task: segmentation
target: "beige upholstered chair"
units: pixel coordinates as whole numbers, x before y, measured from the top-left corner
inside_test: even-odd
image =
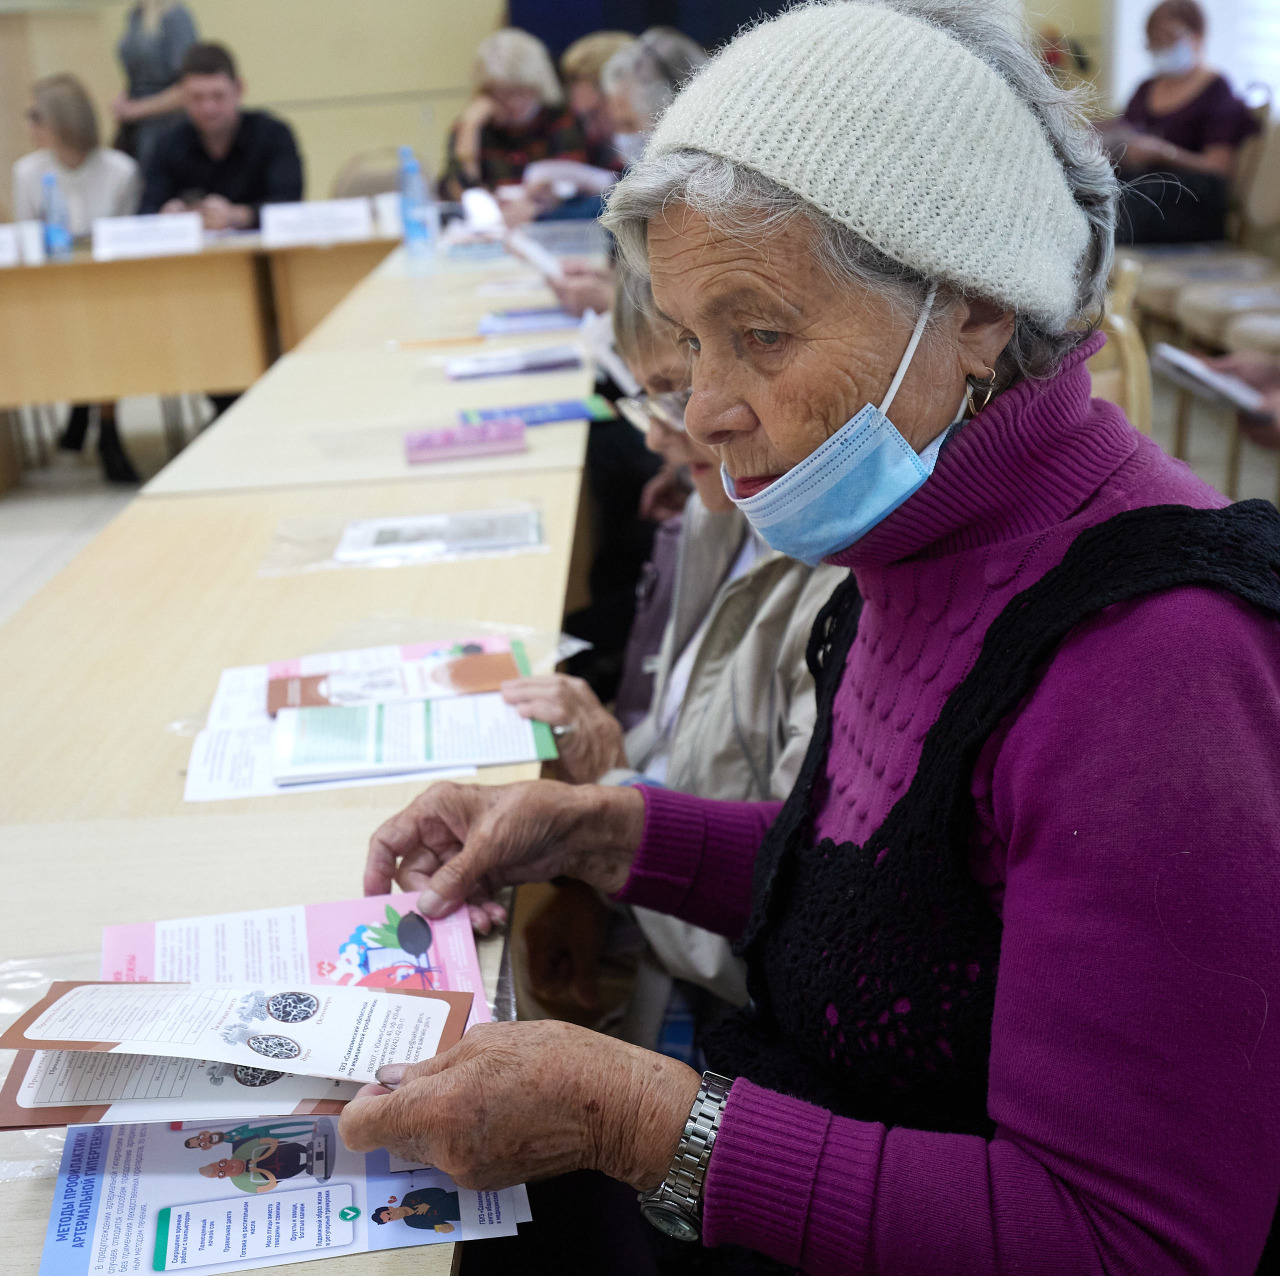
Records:
[[[355,198],[399,190],[399,153],[396,147],[382,147],[359,152],[344,164],[331,182],[330,198]]]

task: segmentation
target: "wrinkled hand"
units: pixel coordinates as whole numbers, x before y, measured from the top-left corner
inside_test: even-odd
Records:
[[[1240,351],[1213,358],[1204,360],[1214,370],[1234,376],[1264,394],[1274,391],[1280,391],[1280,358],[1260,351]]]
[[[164,214],[182,213],[192,211],[187,204],[181,198],[174,197],[165,202],[159,211]]]
[[[384,1147],[407,1159],[439,1167],[464,1189],[494,1190],[583,1168],[595,1169],[645,1191],[664,1178],[701,1082],[697,1073],[683,1063],[573,1025],[552,1021],[477,1025],[452,1050],[429,1061],[380,1069],[379,1077],[397,1084],[393,1092],[381,1085],[364,1087],[342,1112],[339,1129],[346,1146],[360,1153]]]
[[[1161,164],[1169,164],[1175,162],[1177,157],[1177,150],[1163,139],[1150,135],[1136,132],[1125,140],[1122,163],[1128,166],[1140,167]]]
[[[533,201],[521,190],[519,194],[500,198],[500,208],[504,223],[508,229],[517,229],[536,219],[541,211],[537,204]]]
[[[566,1002],[589,1014],[600,1010],[599,968],[611,911],[594,890],[580,882],[569,881],[557,885],[553,895],[530,918],[523,931],[526,954],[525,967],[529,991],[550,1010]]]
[[[572,727],[571,731],[558,737],[556,741],[559,757],[555,765],[556,778],[571,784],[596,783],[610,768],[627,766],[622,729],[616,718],[606,710],[588,684],[582,679],[561,674],[512,679],[502,684],[501,693],[505,702],[515,708],[522,718],[540,720],[557,727]]]
[[[420,891],[419,908],[427,917],[440,917],[466,902],[473,926],[483,934],[506,915],[493,896],[505,885],[571,876],[612,894],[624,886],[643,833],[645,802],[637,789],[573,786],[547,780],[502,786],[433,784],[375,832],[371,839],[364,877],[365,895],[388,894],[394,880],[406,891]]]
[[[611,309],[614,292],[614,281],[612,269],[570,259],[561,263],[565,278],[561,281],[549,281],[564,311],[579,318],[589,307],[598,314],[606,314]]]
[[[639,504],[640,518],[655,522],[663,522],[682,513],[691,492],[682,467],[664,464],[661,470],[643,486]]]

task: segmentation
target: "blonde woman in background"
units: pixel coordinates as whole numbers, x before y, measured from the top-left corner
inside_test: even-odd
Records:
[[[526,165],[538,160],[559,158],[587,162],[587,144],[582,128],[565,104],[563,92],[547,48],[536,37],[512,27],[489,35],[477,49],[472,73],[475,95],[451,130],[441,186],[445,198],[456,199],[468,187],[482,186],[491,189],[520,183]]]
[[[199,39],[196,23],[186,5],[169,0],[139,0],[130,10],[117,50],[128,85],[113,101],[112,110],[119,127],[115,145],[135,157],[144,168],[157,138],[181,118],[182,104],[178,83],[180,67],[187,50]]]
[[[67,73],[43,78],[34,85],[27,115],[34,150],[14,163],[12,174],[14,216],[19,220],[45,220],[45,179],[52,174],[65,203],[71,235],[85,238],[97,217],[129,215],[137,210],[142,184],[138,166],[127,154],[100,145],[98,120],[90,98],[80,81]],[[112,403],[100,406],[99,452],[107,479],[113,482],[134,483],[139,480],[120,442]],[[59,444],[64,450],[81,451],[89,425],[89,404],[75,404]]]
[[[637,44],[636,36],[620,31],[600,31],[585,36],[572,43],[560,57],[560,70],[571,108],[584,131],[588,149],[588,164],[620,172],[624,166],[622,154],[614,145],[614,119],[600,79],[605,66],[617,54]]]

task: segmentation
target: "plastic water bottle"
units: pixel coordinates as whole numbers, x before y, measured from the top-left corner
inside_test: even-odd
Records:
[[[44,237],[46,255],[51,258],[65,258],[71,255],[73,248],[73,237],[71,232],[69,211],[55,173],[50,172],[43,175],[42,182]]]
[[[439,236],[440,224],[439,210],[430,194],[418,159],[411,147],[403,145],[400,149],[400,181],[403,239],[408,256],[421,259],[435,255]]]

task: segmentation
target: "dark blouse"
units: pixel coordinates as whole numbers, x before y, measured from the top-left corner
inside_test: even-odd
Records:
[[[489,126],[482,128],[480,149],[480,183],[470,180],[464,172],[456,154],[456,124],[449,135],[445,172],[441,180],[442,191],[448,198],[456,190],[479,184],[491,190],[500,185],[520,183],[526,165],[535,161],[555,158],[588,162],[587,142],[579,122],[570,111],[544,108],[528,127],[518,131]]]
[[[1160,138],[1187,151],[1198,154],[1215,145],[1237,146],[1258,131],[1258,124],[1243,101],[1236,96],[1223,76],[1215,76],[1201,93],[1175,110],[1162,114],[1154,114],[1148,106],[1153,80],[1144,81],[1135,92],[1121,118],[1138,132]]]

